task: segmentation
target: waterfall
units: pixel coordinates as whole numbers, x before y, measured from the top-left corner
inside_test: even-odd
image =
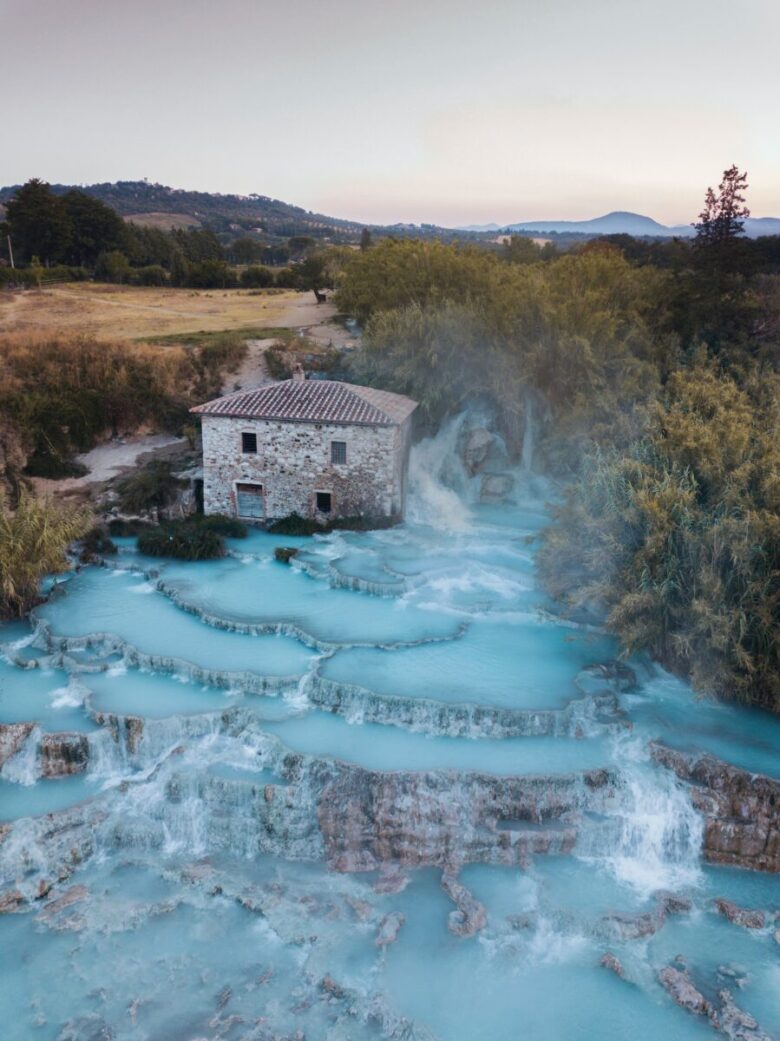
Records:
[[[39,778],[38,749],[41,733],[39,727],[34,727],[25,740],[18,752],[7,760],[0,770],[0,776],[7,781],[26,786],[34,785]]]
[[[526,392],[525,397],[525,423],[521,454],[521,469],[524,474],[528,474],[532,472],[535,441],[535,425],[534,402],[533,396],[530,392]]]
[[[699,863],[703,837],[703,821],[692,805],[688,794],[677,780],[667,773],[648,768],[629,766],[625,774],[623,794],[625,801],[616,847],[606,860],[618,880],[638,891],[649,894],[658,889],[673,889],[697,884],[701,876]]]
[[[457,452],[458,439],[466,415],[462,414],[446,422],[436,435],[423,440],[413,447],[410,458],[409,475],[409,504],[407,512],[411,521],[454,532],[466,531],[469,527],[471,514],[465,500],[468,483],[468,479]]]

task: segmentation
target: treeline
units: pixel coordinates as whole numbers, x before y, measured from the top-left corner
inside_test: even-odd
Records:
[[[627,652],[648,651],[707,691],[780,712],[780,278],[777,274],[777,240],[746,241],[741,235],[746,177],[732,167],[707,199],[692,243],[641,244],[594,240],[563,256],[459,249],[430,242],[384,242],[352,258],[340,278],[337,301],[341,310],[357,314],[366,324],[364,345],[356,360],[356,376],[417,397],[430,424],[479,397],[495,408],[510,446],[519,453],[529,387],[541,403],[542,453],[547,469],[563,479],[567,494],[545,535],[538,564],[547,587],[573,611],[603,615]]]
[[[224,245],[211,228],[161,230],[123,221],[112,208],[90,195],[75,189],[56,195],[47,184],[34,178],[22,187],[6,205],[6,218],[0,229],[4,244],[10,239],[15,270],[11,268],[11,254],[0,268],[0,284],[36,285],[45,280],[82,280],[93,278],[110,283],[201,288],[268,288],[317,289],[325,287],[325,263],[315,237],[300,235],[290,237],[286,243],[264,244],[246,235]]]

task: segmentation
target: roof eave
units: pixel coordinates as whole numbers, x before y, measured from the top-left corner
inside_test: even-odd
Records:
[[[201,407],[193,407],[189,411],[202,417],[239,419],[248,421],[255,420],[293,424],[312,424],[346,426],[387,427],[400,426],[405,420],[394,420],[389,418],[385,420],[347,420],[331,418],[317,418],[283,417],[266,414],[248,415],[244,413],[220,412],[211,412],[203,411]]]

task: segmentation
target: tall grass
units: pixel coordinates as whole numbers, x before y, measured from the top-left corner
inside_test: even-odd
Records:
[[[64,570],[67,566],[65,552],[69,544],[86,533],[93,523],[90,512],[87,508],[52,502],[48,499],[37,499],[23,492],[15,509],[11,509],[4,495],[0,492],[0,618],[23,617],[38,602],[40,581],[46,575]]]

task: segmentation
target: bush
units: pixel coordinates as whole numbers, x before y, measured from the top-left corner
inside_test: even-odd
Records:
[[[111,536],[117,537],[138,536],[144,532],[148,531],[153,527],[152,522],[136,518],[129,519],[119,518],[113,518],[107,523],[108,531]]]
[[[296,271],[292,268],[287,267],[279,270],[275,273],[274,280],[275,285],[280,288],[300,289],[300,281]]]
[[[160,265],[149,265],[143,267],[137,268],[134,273],[134,281],[138,284],[144,286],[165,286],[168,282],[168,275],[164,267]]]
[[[274,534],[300,536],[307,536],[327,530],[324,525],[300,516],[296,511],[270,524],[267,529],[269,533]]]
[[[138,513],[153,509],[163,509],[172,504],[176,499],[179,490],[185,483],[174,476],[171,463],[163,460],[154,460],[142,469],[120,480],[117,486],[120,508],[126,513]]]
[[[243,538],[247,536],[247,526],[242,522],[235,518],[219,514],[205,516],[199,515],[192,520],[202,527],[210,530],[222,536],[233,538]]]
[[[85,508],[45,499],[37,499],[23,492],[15,510],[11,510],[0,492],[0,617],[22,617],[39,601],[39,583],[45,575],[63,571],[67,566],[65,553],[70,543],[85,534],[91,524],[91,515]]]
[[[270,269],[264,266],[254,265],[246,268],[242,273],[240,280],[242,287],[249,288],[264,288],[274,285],[274,274]]]
[[[277,561],[288,565],[292,559],[298,555],[299,549],[295,547],[276,547],[274,550],[274,556]]]
[[[158,557],[170,557],[187,560],[202,560],[219,558],[225,556],[226,552],[224,541],[220,534],[208,526],[187,518],[187,520],[169,522],[142,533],[138,539],[138,549],[141,554]]]
[[[278,341],[268,349],[265,354],[266,365],[271,378],[277,380],[282,380],[289,379],[292,374],[292,369],[290,364],[286,358],[286,345]]]
[[[30,456],[24,469],[25,475],[50,479],[59,479],[84,476],[89,472],[87,467],[71,459],[38,450]]]
[[[282,535],[303,536],[326,533],[336,530],[368,531],[388,528],[395,526],[399,522],[396,518],[354,516],[350,517],[336,518],[325,524],[321,524],[314,520],[301,517],[296,511],[289,515],[274,522],[267,529],[269,533]]]
[[[116,545],[102,527],[94,526],[80,541],[80,560],[85,563],[94,561],[100,557],[117,554],[118,550]]]

